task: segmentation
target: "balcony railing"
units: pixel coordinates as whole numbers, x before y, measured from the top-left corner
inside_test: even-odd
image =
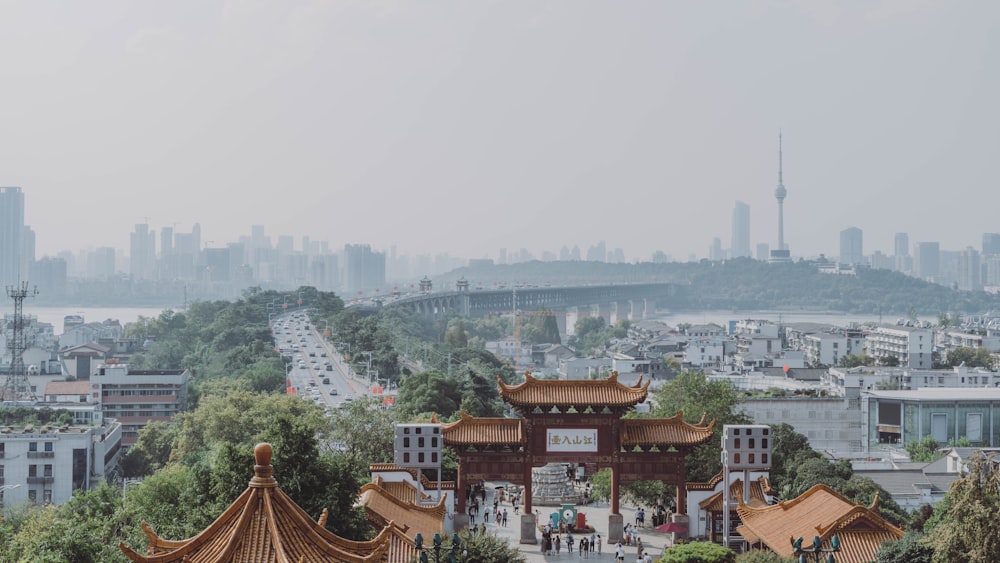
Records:
[[[54,478],[50,476],[46,477],[42,476],[42,477],[37,476],[33,477],[29,476],[27,479],[27,484],[50,484],[54,482]]]
[[[37,451],[33,452],[29,451],[27,454],[28,458],[54,458],[54,452],[50,451],[45,451],[39,452]]]

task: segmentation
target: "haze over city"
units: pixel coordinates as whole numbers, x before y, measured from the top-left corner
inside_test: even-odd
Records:
[[[751,243],[777,244],[778,131],[784,134],[785,238],[794,257],[837,253],[839,231],[852,226],[864,229],[866,249],[893,253],[893,232],[909,232],[909,241],[939,240],[942,248],[978,247],[982,233],[996,231],[993,157],[998,151],[997,3],[985,2],[759,2],[730,4],[570,2],[181,2],[157,3],[7,2],[0,9],[0,78],[3,82],[0,186],[20,186],[26,195],[25,222],[35,230],[38,256],[99,245],[126,248],[135,223],[186,231],[200,222],[203,243],[235,241],[257,223],[275,234],[329,241],[332,248],[355,242],[412,253],[496,258],[499,248],[542,251],[597,243],[624,250],[627,261],[647,260],[659,249],[678,260],[705,256],[714,236],[728,243],[733,205],[738,199],[750,205]]]

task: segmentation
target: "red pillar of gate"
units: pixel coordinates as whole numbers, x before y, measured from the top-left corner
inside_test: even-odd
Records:
[[[612,464],[611,483],[611,514],[620,514],[619,497],[621,466],[617,461]]]
[[[525,456],[525,463],[523,469],[524,472],[523,477],[524,488],[523,505],[523,514],[532,514],[532,497],[531,493],[532,485],[532,469],[533,463],[532,456],[529,454]]]

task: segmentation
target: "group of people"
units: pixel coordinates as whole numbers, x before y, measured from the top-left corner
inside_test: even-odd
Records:
[[[547,525],[543,528],[541,549],[543,554],[548,555],[554,555],[558,556],[561,552],[563,545],[565,545],[567,553],[574,554],[574,546],[576,546],[578,556],[584,558],[589,558],[591,553],[601,554],[603,539],[601,535],[596,533],[592,533],[588,536],[584,533],[577,542],[572,533],[567,533],[563,541],[562,534],[557,530],[553,529],[551,525]]]

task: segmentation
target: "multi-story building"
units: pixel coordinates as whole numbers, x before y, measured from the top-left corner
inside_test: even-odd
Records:
[[[24,195],[20,187],[0,187],[0,285],[4,286],[17,284],[21,279],[27,279],[27,272],[21,272],[21,243],[24,227]]]
[[[156,267],[156,233],[150,229],[148,224],[136,224],[134,231],[130,235],[130,272],[133,280],[148,280],[153,279]]]
[[[879,448],[880,444],[896,444],[901,447],[929,436],[940,444],[944,444],[966,438],[975,446],[997,447],[1000,436],[1000,388],[929,388],[914,390],[868,390],[861,395],[862,413],[862,433],[865,450],[869,451]]]
[[[385,253],[372,251],[370,245],[344,245],[344,288],[348,291],[362,291],[382,286],[386,283],[385,272],[386,259]]]
[[[811,366],[836,366],[848,353],[848,339],[844,334],[832,333],[814,333],[803,336],[802,342],[806,363]]]
[[[188,370],[130,370],[127,364],[104,364],[90,380],[91,397],[99,399],[103,417],[117,419],[122,425],[122,446],[127,448],[135,443],[140,429],[150,422],[171,420],[173,416],[185,410],[187,406],[187,385],[190,375]]]
[[[0,426],[0,507],[22,505],[28,503],[47,503],[60,504],[69,500],[75,490],[87,490],[95,488],[116,469],[121,453],[121,425],[113,420],[97,425],[32,425]]]
[[[727,353],[735,351],[735,345],[730,339],[717,336],[713,337],[695,337],[689,340],[684,351],[684,362],[688,365],[699,367],[712,367],[721,368],[727,361]]]
[[[863,244],[863,234],[862,230],[856,227],[851,227],[840,231],[840,255],[839,262],[843,264],[858,265],[864,263]]]
[[[898,365],[918,369],[928,369],[933,366],[932,357],[934,340],[933,335],[933,330],[924,328],[902,326],[898,325],[885,325],[876,327],[866,335],[866,350],[868,355],[877,359],[880,363],[885,364],[885,358],[894,357],[898,361]]]
[[[915,244],[914,263],[914,276],[926,281],[937,282],[940,275],[940,246],[938,242],[919,242]]]

